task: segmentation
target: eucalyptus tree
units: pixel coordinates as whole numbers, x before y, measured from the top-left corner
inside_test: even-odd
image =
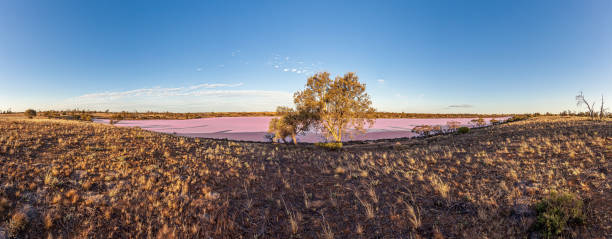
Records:
[[[366,125],[372,126],[374,122],[373,118],[375,111],[369,96],[366,92],[366,85],[360,82],[357,75],[352,72],[347,73],[343,76],[338,76],[332,80],[328,72],[322,72],[309,77],[304,90],[294,93],[294,101],[297,110],[324,134],[327,138],[337,142],[341,142],[345,133],[351,134],[355,132],[365,132]],[[355,131],[348,131],[352,129]]]

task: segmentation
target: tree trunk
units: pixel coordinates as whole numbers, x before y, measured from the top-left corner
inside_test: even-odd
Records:
[[[600,120],[604,120],[603,119],[605,115],[604,103],[603,94],[602,97],[601,103],[599,116]]]

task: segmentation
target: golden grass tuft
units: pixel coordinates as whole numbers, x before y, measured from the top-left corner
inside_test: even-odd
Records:
[[[29,219],[27,215],[23,212],[17,212],[12,215],[12,216],[8,224],[7,229],[8,235],[13,238],[18,236],[20,234],[25,231],[29,223]]]
[[[569,227],[567,234],[579,238],[604,238],[612,234],[610,209],[612,193],[609,189],[609,161],[612,151],[612,121],[592,121],[569,117],[542,117],[471,130],[468,134],[439,135],[427,138],[383,140],[373,142],[345,143],[340,150],[324,150],[312,145],[291,146],[180,137],[141,130],[73,121],[38,119],[34,120],[0,119],[0,172],[5,172],[0,178],[0,227],[8,232],[9,224],[17,236],[25,238],[41,238],[50,235],[90,238],[153,238],[158,236],[166,238],[422,238],[440,237],[455,238],[527,238],[535,216],[528,210],[551,190],[572,192],[585,200],[585,224],[577,228]],[[34,218],[15,216],[28,205],[35,205]]]

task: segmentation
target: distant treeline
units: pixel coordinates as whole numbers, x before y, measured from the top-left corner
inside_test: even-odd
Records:
[[[584,116],[582,117],[590,116],[590,112],[578,112],[569,110],[565,110],[558,114],[560,116]],[[602,117],[612,117],[612,114],[605,112],[604,111]],[[595,117],[600,117],[601,112],[594,112],[593,115]],[[550,113],[546,113],[545,115],[551,115]]]
[[[115,120],[137,120],[160,119],[194,119],[203,118],[226,117],[244,117],[267,116],[277,116],[276,112],[216,112],[194,113],[183,113],[161,112],[127,112],[123,111],[125,112],[110,113],[99,118],[107,118]]]
[[[374,112],[375,118],[486,118],[507,117],[512,116],[517,114],[451,114],[429,113],[407,113],[385,112]]]
[[[212,112],[190,113],[156,112],[151,111],[143,112],[130,112],[126,111],[118,112],[87,110],[74,109],[72,110],[57,110],[39,111],[39,116],[54,119],[79,120],[86,121],[90,121],[94,118],[100,118],[118,120],[136,120],[159,119],[192,119],[203,118],[226,117],[234,117],[279,116],[276,112]],[[589,112],[579,112],[566,110],[557,114],[553,113],[538,113],[516,114],[472,114],[466,113],[452,114],[430,113],[415,113],[377,112],[373,113],[375,118],[496,118],[501,117],[524,116],[530,117],[539,116],[589,116]],[[0,110],[0,114],[10,114],[17,113],[10,110]],[[612,114],[608,114],[607,117],[612,117]]]
[[[62,111],[48,110],[50,111],[45,111],[39,112],[39,116],[46,117],[50,119],[59,119],[70,120],[89,121],[93,121],[91,120],[95,117],[94,114],[97,113],[102,113],[100,112],[93,111],[79,110],[68,110]]]
[[[160,112],[119,112],[115,113],[112,113],[108,116],[102,118],[108,118],[118,120],[145,119],[191,119],[202,118],[225,117],[244,117],[267,116],[279,116],[277,112],[218,112],[196,113],[182,113]],[[476,118],[483,117],[487,118],[494,117],[508,117],[513,115],[511,114],[438,114],[416,113],[404,113],[382,112],[373,113],[375,118]]]
[[[214,112],[192,113],[153,112],[114,112],[116,113],[93,114],[98,118],[105,118],[117,120],[133,120],[156,119],[192,119],[203,118],[226,117],[236,117],[279,116],[276,112]],[[469,114],[465,113],[461,114],[449,114],[427,113],[406,113],[384,112],[374,112],[374,118],[490,118],[511,117],[515,116],[520,117],[551,116],[588,116],[587,112],[569,113],[565,111],[558,114],[547,113],[543,114],[539,113],[513,114]]]

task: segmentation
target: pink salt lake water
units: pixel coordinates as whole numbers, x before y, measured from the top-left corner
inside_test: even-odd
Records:
[[[181,136],[251,141],[267,142],[266,136],[269,122],[273,117],[218,117],[216,118],[207,118],[183,120],[122,120],[115,124],[116,126],[129,127],[139,127],[143,129],[157,132],[173,134]],[[403,119],[376,119],[373,127],[367,129],[366,134],[360,134],[352,138],[346,137],[346,140],[370,140],[412,137],[417,135],[411,132],[413,127],[421,125],[435,125],[446,126],[448,121],[457,121],[463,126],[471,127],[474,125],[469,123],[473,118],[446,118],[412,119],[405,118]],[[299,142],[321,142],[326,140],[318,133],[314,132],[309,132],[304,135],[299,135],[297,138]],[[103,119],[95,119],[94,121],[100,123],[109,123],[109,120]],[[493,118],[485,118],[487,124]],[[508,117],[494,118],[500,120],[504,120]]]

